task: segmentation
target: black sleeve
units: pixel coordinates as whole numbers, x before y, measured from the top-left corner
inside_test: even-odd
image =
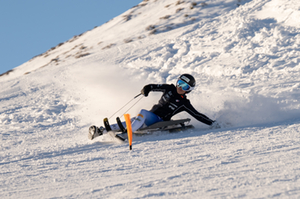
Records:
[[[212,125],[214,121],[209,118],[205,115],[201,113],[198,112],[191,104],[189,100],[187,100],[187,103],[185,105],[186,111],[196,119],[199,121],[204,123],[208,125]]]
[[[171,85],[167,84],[149,84],[144,87],[145,88],[148,90],[150,91],[148,92],[153,91],[164,92],[168,89],[170,89]]]

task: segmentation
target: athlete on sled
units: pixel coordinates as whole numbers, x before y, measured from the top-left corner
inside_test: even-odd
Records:
[[[149,92],[154,91],[163,92],[162,96],[158,103],[154,105],[150,111],[142,109],[135,119],[133,119],[132,124],[132,133],[144,126],[149,126],[155,123],[163,121],[168,121],[175,115],[183,111],[187,112],[192,116],[199,121],[208,125],[214,126],[218,127],[219,126],[215,121],[200,113],[195,109],[185,95],[192,91],[195,86],[196,82],[193,76],[189,74],[184,74],[179,77],[177,81],[176,86],[172,84],[151,84],[147,85],[141,90],[141,94],[142,94],[146,97],[148,96]],[[89,130],[88,136],[91,140],[103,134],[106,130],[102,127],[98,128],[92,125]],[[113,124],[110,128],[114,131],[120,130],[117,124]]]

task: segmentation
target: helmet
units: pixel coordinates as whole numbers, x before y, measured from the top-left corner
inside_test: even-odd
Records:
[[[180,87],[185,91],[188,93],[195,87],[196,83],[196,82],[193,76],[189,74],[183,74],[178,78],[177,83],[176,85]]]

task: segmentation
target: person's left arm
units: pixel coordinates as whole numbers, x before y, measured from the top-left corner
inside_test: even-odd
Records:
[[[170,89],[170,85],[166,84],[149,84],[145,86],[144,86],[142,90],[141,91],[142,94],[146,97],[147,97],[150,91],[154,91],[165,92],[165,90]]]
[[[208,125],[212,125],[215,121],[210,119],[210,118],[203,114],[197,111],[192,105],[188,99],[186,104],[185,102],[185,111],[189,113],[192,116],[199,121]]]

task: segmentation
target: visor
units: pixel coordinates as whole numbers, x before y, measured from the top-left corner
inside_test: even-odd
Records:
[[[182,88],[182,90],[187,91],[191,91],[192,89],[192,87],[182,80],[179,79],[177,82],[176,86],[177,84],[177,86]]]

